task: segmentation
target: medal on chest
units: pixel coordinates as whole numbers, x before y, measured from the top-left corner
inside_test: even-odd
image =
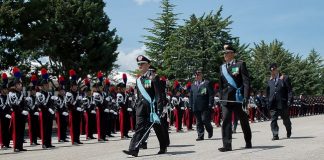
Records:
[[[237,75],[239,74],[239,68],[237,67],[232,67],[231,70],[232,75],[236,76]]]
[[[146,79],[145,81],[144,79],[144,87],[147,88],[151,88],[151,80],[150,79]]]

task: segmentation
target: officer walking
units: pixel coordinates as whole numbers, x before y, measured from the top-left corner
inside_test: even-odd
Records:
[[[208,138],[211,138],[213,135],[213,128],[211,124],[211,111],[214,104],[214,91],[212,85],[210,85],[208,80],[203,79],[202,71],[198,69],[195,73],[195,76],[196,80],[190,91],[189,104],[191,109],[192,109],[197,120],[197,128],[198,138],[195,140],[198,141],[204,140],[204,130],[206,129],[208,133]]]
[[[224,58],[226,63],[220,66],[221,70],[220,83],[220,99],[224,101],[220,104],[222,104],[223,118],[222,131],[223,147],[217,149],[221,152],[232,151],[232,126],[231,122],[232,116],[232,112],[239,118],[241,126],[243,131],[246,144],[245,148],[252,148],[251,138],[252,136],[247,114],[243,110],[242,105],[243,103],[243,107],[246,107],[246,104],[249,97],[250,85],[250,80],[248,72],[246,66],[245,62],[241,61],[238,61],[234,59],[235,54],[235,50],[232,46],[228,45],[224,45]],[[231,100],[233,102],[227,102]]]
[[[268,99],[271,118],[271,128],[273,135],[272,141],[273,140],[279,140],[279,128],[277,122],[279,114],[283,120],[283,124],[285,125],[287,133],[287,138],[290,138],[291,134],[291,122],[289,116],[289,110],[288,106],[293,103],[292,85],[291,85],[289,77],[278,72],[277,65],[278,64],[274,63],[270,65],[271,76],[269,81],[268,79],[267,93]]]
[[[144,56],[141,55],[137,57],[137,61],[141,75],[137,80],[136,86],[138,90],[137,92],[138,98],[136,104],[137,104],[136,109],[136,129],[132,139],[129,146],[129,150],[123,150],[124,153],[134,157],[138,157],[139,148],[139,144],[143,138],[143,137],[151,124],[152,123],[160,145],[160,150],[157,154],[162,154],[166,153],[167,148],[166,139],[163,131],[163,127],[159,124],[154,122],[158,121],[158,119],[149,116],[155,115],[157,108],[163,108],[163,103],[160,107],[161,103],[159,90],[160,92],[158,77],[154,77],[149,69],[150,65],[150,60]]]

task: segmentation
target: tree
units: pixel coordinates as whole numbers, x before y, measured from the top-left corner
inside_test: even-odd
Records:
[[[164,65],[163,66],[164,61],[166,58],[167,53],[167,48],[168,48],[173,44],[170,44],[170,37],[177,27],[176,23],[177,19],[176,17],[178,14],[173,13],[173,8],[174,10],[175,5],[171,4],[169,0],[162,0],[160,8],[162,9],[162,13],[158,13],[159,18],[158,16],[156,19],[149,19],[153,24],[153,28],[145,28],[151,35],[144,35],[145,41],[143,42],[147,49],[144,53],[150,57],[152,61],[152,65],[153,65],[159,68],[158,72],[164,74],[165,70],[169,67]]]
[[[279,40],[275,40],[269,44],[266,44],[265,41],[262,41],[258,44],[254,44],[255,46],[251,50],[251,57],[249,61],[247,66],[250,71],[250,75],[252,78],[252,87],[256,90],[264,90],[266,86],[266,84],[270,76],[269,65],[272,63],[277,63],[281,72],[285,74],[290,74],[291,72],[290,73],[291,68],[289,67],[292,62],[293,62],[294,58],[291,52],[290,52],[283,47],[283,42],[277,41]],[[294,85],[294,80],[293,83]]]
[[[20,16],[24,10],[23,3],[24,2],[18,1],[16,2],[12,0],[8,0],[6,1],[1,1],[0,4],[0,62],[1,66],[0,69],[8,69],[10,65],[11,66],[17,65],[22,59],[21,54],[21,50],[17,47],[17,40],[20,38],[21,34],[16,29],[19,25],[21,23]]]
[[[302,84],[304,85],[304,93],[310,95],[320,95],[322,91],[321,88],[322,83],[321,74],[321,68],[323,68],[323,58],[322,60],[320,56],[314,49],[312,50],[311,50],[308,56],[305,60],[306,65],[304,67],[303,65],[303,70],[306,71],[305,73],[307,77],[306,76],[303,82],[302,80]]]
[[[298,55],[294,55],[283,47],[283,42],[277,41],[279,40],[275,40],[269,44],[262,41],[258,44],[255,44],[255,47],[251,49],[251,58],[248,62],[248,65],[252,79],[252,87],[257,90],[265,90],[266,84],[270,77],[269,64],[273,63],[277,63],[279,67],[280,72],[284,74],[289,76],[293,86],[293,91],[295,95],[303,93],[309,95],[317,95],[321,94],[323,90],[321,88],[323,80],[322,75],[321,69],[323,68],[323,61],[318,53],[314,50],[311,51],[306,59],[302,59],[302,57]]]
[[[166,52],[165,61],[165,66],[170,66],[166,71],[167,76],[178,79],[188,81],[193,79],[193,74],[194,70],[201,68],[206,78],[214,80],[218,79],[220,69],[219,68],[223,61],[223,54],[222,52],[224,43],[233,43],[233,46],[238,49],[238,52],[245,54],[246,45],[239,46],[238,38],[234,37],[230,34],[230,29],[229,27],[232,22],[229,17],[223,19],[221,14],[222,10],[222,6],[216,13],[210,12],[209,14],[198,17],[195,15],[190,16],[189,20],[186,20],[184,25],[179,27],[175,33],[171,36],[170,41],[171,46]]]
[[[49,66],[54,75],[63,74],[67,74],[67,71],[72,68],[77,70],[78,74],[83,77],[87,74],[93,74],[100,70],[104,72],[109,72],[114,66],[118,54],[116,51],[119,43],[121,43],[121,39],[116,34],[116,29],[109,29],[110,19],[104,12],[105,3],[101,0],[72,0],[68,1],[62,0],[36,0],[22,1],[9,3],[9,9],[0,12],[0,14],[6,14],[18,12],[16,17],[17,24],[12,25],[12,31],[15,31],[10,35],[16,38],[12,39],[15,49],[22,51],[18,55],[22,57],[26,60],[38,60],[38,58],[46,56],[49,57]],[[4,45],[1,45],[2,50],[8,51],[10,48]],[[15,7],[18,3],[21,8]],[[9,65],[15,65],[13,62]]]

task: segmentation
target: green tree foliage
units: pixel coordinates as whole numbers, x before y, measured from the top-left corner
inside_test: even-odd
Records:
[[[207,79],[217,80],[219,75],[219,67],[223,62],[223,54],[222,52],[224,43],[232,43],[233,45],[238,51],[240,57],[245,57],[242,55],[248,53],[244,51],[247,46],[240,46],[237,38],[231,36],[229,27],[232,22],[229,17],[223,19],[221,14],[222,10],[222,7],[215,13],[211,12],[208,14],[197,17],[196,15],[192,15],[188,20],[186,20],[184,25],[179,27],[175,33],[171,36],[170,43],[172,46],[168,49],[165,61],[165,65],[169,67],[166,73],[169,77],[175,77],[181,80],[192,80],[194,70],[201,68],[204,75]]]
[[[177,16],[178,14],[173,13],[173,12],[175,5],[171,4],[169,0],[162,0],[160,8],[162,9],[162,13],[158,13],[158,17],[155,19],[149,19],[153,24],[153,28],[145,28],[151,35],[144,35],[145,41],[143,42],[147,48],[145,52],[151,59],[152,60],[152,64],[160,69],[158,72],[164,74],[163,71],[167,69],[167,66],[163,65],[166,58],[165,53],[166,55],[167,49],[173,44],[170,44],[170,36],[173,34],[177,27],[176,21],[177,21],[176,15]]]
[[[254,44],[255,46],[251,50],[251,56],[250,60],[246,61],[248,62],[248,67],[250,71],[250,75],[252,80],[252,87],[256,90],[261,90],[265,89],[266,86],[265,86],[270,76],[269,65],[272,63],[277,63],[279,67],[279,70],[286,74],[290,72],[287,72],[288,66],[292,63],[293,59],[292,53],[291,53],[287,50],[283,48],[283,43],[278,41],[279,40],[274,40],[274,41],[269,44],[268,44],[264,41],[262,41],[258,44]]]
[[[21,1],[15,2],[12,0],[9,0],[5,1],[0,1],[0,61],[1,67],[0,69],[5,69],[9,67],[11,65],[15,65],[22,60],[21,53],[20,49],[16,47],[17,45],[17,39],[19,39],[21,35],[22,34],[17,31],[17,29],[21,22],[20,17],[20,16],[24,10],[24,6],[23,8],[22,5],[23,3]]]
[[[116,51],[118,46],[121,42],[121,38],[116,35],[116,29],[109,29],[110,19],[104,12],[105,3],[101,0],[71,0],[67,1],[63,0],[37,0],[23,1],[16,2],[5,2],[7,5],[2,4],[0,12],[1,19],[8,14],[13,16],[7,20],[0,20],[0,25],[3,25],[2,21],[8,22],[14,19],[13,24],[8,26],[5,31],[1,31],[0,37],[10,36],[15,48],[20,51],[16,56],[22,57],[26,60],[36,60],[41,57],[48,56],[50,66],[54,75],[63,74],[67,74],[68,69],[76,69],[79,75],[83,76],[90,73],[94,73],[100,70],[104,72],[109,72],[113,67],[118,55]],[[1,56],[9,54],[10,48],[2,43],[4,41],[1,39],[0,49],[8,52],[1,52]],[[8,60],[7,65],[18,65]],[[12,31],[9,35],[2,34]]]
[[[311,51],[306,59],[302,59],[302,57],[298,55],[294,56],[293,54],[283,47],[283,42],[277,41],[279,40],[275,40],[269,44],[268,44],[262,40],[259,44],[255,44],[254,48],[251,49],[251,58],[247,61],[250,72],[252,79],[252,88],[255,90],[264,90],[267,82],[270,76],[269,65],[272,63],[277,63],[279,67],[280,72],[290,77],[293,86],[294,94],[297,95],[303,93],[309,95],[321,94],[323,90],[321,88],[323,81],[321,77],[321,71],[323,67],[323,61],[318,53],[314,50]]]

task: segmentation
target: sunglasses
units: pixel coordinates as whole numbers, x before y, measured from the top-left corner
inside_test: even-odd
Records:
[[[146,63],[139,63],[136,65],[141,66]]]

